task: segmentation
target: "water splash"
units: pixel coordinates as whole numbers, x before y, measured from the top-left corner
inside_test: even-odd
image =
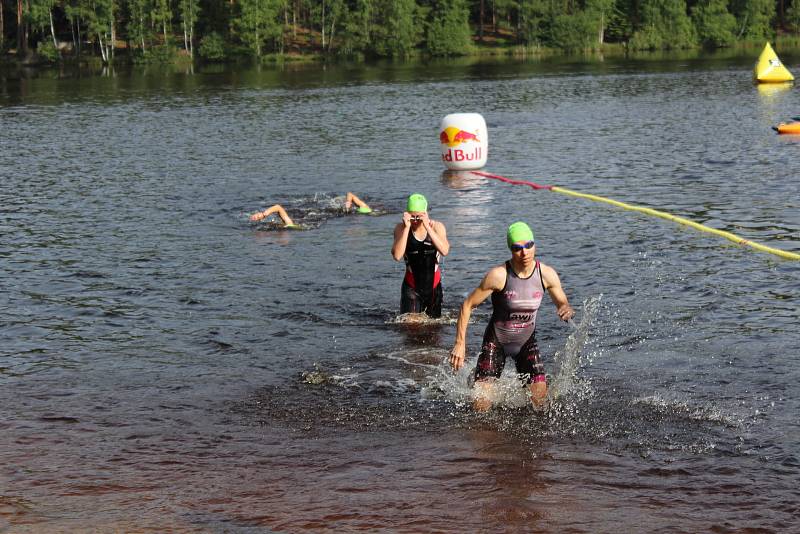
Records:
[[[414,367],[421,367],[438,371],[442,365],[429,363],[434,360],[438,362],[445,361],[448,356],[445,350],[441,349],[421,348],[408,350],[394,351],[388,352],[383,356],[387,359],[397,361],[403,364]]]
[[[426,384],[421,387],[421,395],[424,400],[442,400],[443,398],[452,403],[458,408],[470,408],[476,399],[478,392],[474,386],[474,366],[466,365],[456,372],[451,367],[449,363],[449,353],[443,357],[436,371],[429,376]],[[520,381],[514,373],[506,373],[494,382],[491,391],[488,396],[494,407],[503,408],[522,408],[530,405],[529,393],[527,388]],[[481,392],[482,396],[487,396],[487,392]]]
[[[352,211],[345,207],[346,196],[338,196],[325,193],[316,193],[311,195],[293,197],[278,202],[287,210],[297,226],[292,229],[309,230],[318,228],[329,219],[350,215]],[[288,229],[277,219],[277,215],[273,215],[271,219],[259,221],[254,225],[263,230],[270,231]],[[250,213],[240,213],[241,217],[249,220]]]
[[[591,396],[588,380],[580,380],[579,371],[584,364],[591,363],[589,356],[583,356],[583,350],[588,340],[589,331],[600,304],[601,295],[584,301],[582,320],[576,324],[573,320],[569,321],[572,331],[561,350],[557,351],[554,357],[555,371],[549,382],[548,410],[563,410],[563,400],[567,397],[585,399]],[[466,365],[456,373],[450,367],[446,356],[436,372],[431,375],[429,383],[421,389],[424,398],[433,399],[444,397],[460,407],[471,405],[476,396],[472,375],[474,366]],[[500,408],[522,408],[530,405],[529,390],[520,381],[514,373],[504,373],[494,384],[490,396],[493,406]]]
[[[428,325],[452,325],[457,323],[458,315],[448,311],[444,311],[441,317],[437,318],[433,318],[424,313],[406,313],[400,314],[393,318],[387,320],[386,324]]]
[[[317,363],[301,372],[295,381],[268,388],[237,406],[236,410],[262,420],[267,417],[287,422],[294,428],[320,428],[327,425],[360,429],[374,428],[487,429],[531,447],[545,439],[574,439],[601,441],[613,449],[658,458],[680,450],[703,454],[722,449],[732,454],[748,454],[746,427],[742,418],[710,404],[640,390],[619,377],[589,376],[588,370],[598,352],[588,348],[591,330],[595,335],[602,309],[600,295],[584,301],[580,319],[563,326],[560,333],[567,336],[561,348],[555,352],[548,381],[549,393],[545,407],[537,408],[532,405],[527,387],[510,368],[493,385],[491,392],[492,409],[484,413],[473,409],[477,391],[473,382],[474,360],[456,372],[449,365],[449,350],[437,343],[415,347],[405,344],[369,353],[359,361]],[[733,446],[727,437],[733,432],[741,436]]]
[[[585,393],[585,384],[578,378],[578,372],[583,364],[590,364],[589,356],[583,357],[583,350],[588,340],[589,330],[600,306],[601,294],[585,301],[583,307],[583,313],[581,321],[577,324],[571,319],[569,323],[573,330],[562,349],[556,352],[554,360],[556,370],[550,382],[548,397],[553,401],[565,396],[581,393],[581,388]]]

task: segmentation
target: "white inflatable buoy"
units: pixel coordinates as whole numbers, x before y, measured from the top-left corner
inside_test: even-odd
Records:
[[[479,169],[485,166],[488,154],[488,132],[484,118],[479,113],[457,113],[447,115],[442,119],[440,129],[440,139],[443,162],[448,169],[455,170],[470,170]]]

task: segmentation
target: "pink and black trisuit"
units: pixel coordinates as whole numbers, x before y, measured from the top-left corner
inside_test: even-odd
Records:
[[[538,259],[532,273],[528,278],[520,278],[514,271],[510,262],[506,262],[506,282],[503,289],[492,293],[493,314],[484,334],[482,348],[475,371],[475,380],[490,377],[500,378],[504,367],[506,356],[514,358],[517,373],[524,376],[528,383],[545,381],[545,374],[535,336],[535,321],[545,290]]]

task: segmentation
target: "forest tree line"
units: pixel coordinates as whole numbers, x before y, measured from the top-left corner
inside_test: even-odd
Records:
[[[800,0],[0,0],[0,50],[14,49],[23,56],[33,49],[48,58],[85,53],[99,54],[105,62],[112,62],[117,51],[124,48],[130,58],[155,58],[178,53],[217,61],[233,55],[261,56],[299,51],[351,57],[404,57],[419,53],[434,55],[460,55],[470,53],[476,45],[489,43],[574,50],[596,49],[606,43],[621,43],[631,50],[681,49],[699,47],[727,47],[739,41],[762,41],[774,38],[778,31],[800,31]]]

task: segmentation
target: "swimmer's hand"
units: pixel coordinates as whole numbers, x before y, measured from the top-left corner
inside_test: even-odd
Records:
[[[403,224],[406,228],[410,228],[411,222],[411,214],[408,212],[403,212],[402,219]]]
[[[575,312],[573,308],[568,304],[564,304],[557,309],[557,313],[560,319],[566,322],[573,318],[575,316]]]
[[[254,222],[262,220],[265,216],[263,212],[259,212],[250,216],[249,220]]]
[[[450,357],[449,362],[452,367],[455,371],[459,371],[463,367],[464,363],[465,352],[465,348],[463,344],[456,344],[453,348],[450,353]]]
[[[422,220],[423,227],[427,229],[433,229],[433,222],[429,217],[427,212],[423,212],[420,216]]]

